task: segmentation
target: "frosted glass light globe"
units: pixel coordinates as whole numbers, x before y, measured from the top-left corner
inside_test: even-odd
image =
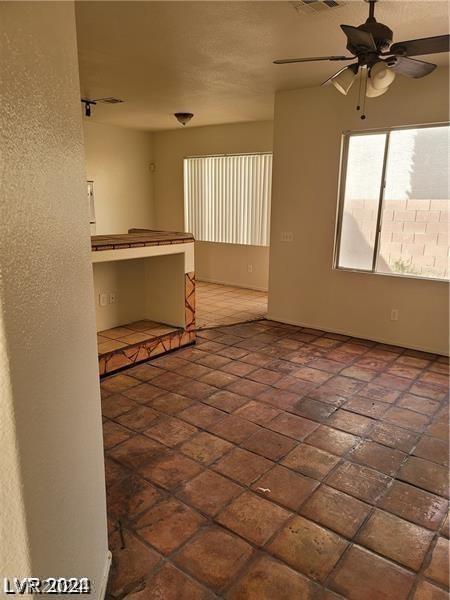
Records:
[[[370,71],[370,77],[371,83],[374,88],[378,90],[387,89],[391,84],[394,80],[396,75],[394,71],[388,67],[384,61],[380,61],[373,66]]]
[[[350,89],[354,81],[356,76],[354,71],[351,67],[347,67],[331,80],[331,82],[338,91],[344,95],[346,95]]]
[[[366,97],[370,98],[374,98],[382,95],[387,92],[389,88],[387,87],[379,89],[375,88],[371,80],[371,78],[368,78],[367,81],[366,93]]]

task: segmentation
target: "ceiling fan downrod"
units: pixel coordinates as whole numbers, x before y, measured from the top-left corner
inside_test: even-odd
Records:
[[[375,14],[375,3],[378,1],[376,0],[366,0],[369,4],[369,15],[366,21],[366,23],[375,21],[374,12]]]

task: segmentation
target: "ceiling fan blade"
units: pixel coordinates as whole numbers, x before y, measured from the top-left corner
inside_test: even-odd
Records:
[[[362,30],[356,27],[348,25],[340,25],[341,29],[345,34],[351,47],[357,49],[362,49],[376,52],[377,48],[373,37],[371,33]]]
[[[426,38],[397,42],[391,45],[389,52],[390,53],[402,56],[417,56],[445,52],[449,52],[450,48],[450,35],[444,35]]]
[[[272,62],[275,64],[282,64],[297,63],[315,61],[334,61],[349,60],[353,60],[355,57],[337,56],[327,56],[325,57],[315,57],[301,58],[283,59],[279,59]]]
[[[397,73],[408,77],[419,78],[426,76],[436,69],[437,65],[423,61],[400,56],[397,56],[387,61],[392,70]]]

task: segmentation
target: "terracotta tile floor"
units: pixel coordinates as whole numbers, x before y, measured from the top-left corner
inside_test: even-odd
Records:
[[[207,328],[244,322],[259,319],[267,315],[267,292],[259,291],[197,281],[196,284],[196,324],[198,328]]]
[[[113,561],[109,589],[109,598],[152,599],[265,599],[438,600],[448,598],[449,572],[448,489],[448,362],[446,358],[357,339],[265,321],[201,331],[197,344],[102,380],[109,530]]]
[[[103,354],[124,348],[128,346],[159,337],[177,330],[177,328],[146,320],[139,321],[102,331],[97,333],[97,337],[98,355]]]

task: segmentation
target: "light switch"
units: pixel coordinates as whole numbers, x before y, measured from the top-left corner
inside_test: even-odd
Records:
[[[99,305],[103,307],[108,305],[108,294],[104,293],[100,293],[99,296]]]

